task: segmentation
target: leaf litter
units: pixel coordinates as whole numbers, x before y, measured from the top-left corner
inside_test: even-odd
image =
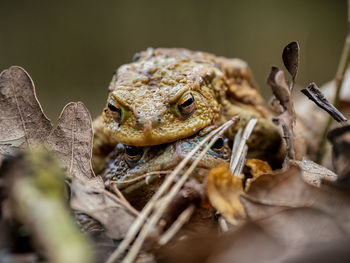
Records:
[[[210,171],[203,185],[193,185],[189,177],[200,159],[216,140],[230,125],[234,125],[240,118],[235,117],[211,133],[168,175],[156,193],[140,212],[136,211],[119,192],[115,193],[107,191],[101,178],[95,175],[91,167],[93,137],[90,114],[82,102],[70,102],[63,110],[55,128],[46,117],[36,97],[33,82],[27,73],[20,67],[13,67],[2,72],[0,79],[1,110],[0,141],[1,166],[0,184],[1,195],[2,215],[6,214],[30,228],[35,238],[43,244],[47,258],[54,258],[53,243],[49,244],[54,238],[45,239],[37,226],[28,224],[43,211],[39,209],[28,209],[33,203],[27,206],[21,216],[7,207],[10,200],[20,200],[17,204],[25,203],[21,191],[10,191],[16,183],[30,179],[32,189],[42,189],[34,179],[36,173],[30,173],[21,163],[24,158],[36,158],[35,152],[42,147],[46,148],[43,160],[58,160],[69,187],[68,194],[60,193],[54,201],[63,212],[68,200],[71,212],[77,214],[76,218],[84,218],[77,223],[88,232],[96,255],[95,262],[155,262],[159,256],[166,262],[178,261],[195,262],[196,256],[207,262],[234,262],[256,258],[255,252],[260,250],[259,262],[285,262],[289,259],[304,257],[306,253],[305,246],[319,252],[322,242],[340,246],[349,238],[350,226],[349,170],[347,164],[349,149],[343,146],[348,144],[348,126],[342,127],[328,133],[333,146],[333,159],[335,173],[307,159],[297,160],[295,133],[296,116],[291,92],[297,76],[300,50],[297,42],[292,42],[283,50],[282,59],[293,80],[288,84],[281,69],[273,67],[268,82],[273,91],[275,109],[278,116],[274,119],[276,124],[281,125],[285,143],[285,160],[280,170],[273,170],[266,162],[256,159],[246,159],[249,150],[245,143],[255,123],[253,118],[244,132],[238,132],[234,142],[230,165],[215,168]],[[203,207],[213,206],[226,235],[212,233],[208,236],[183,235],[181,231],[198,209],[198,205],[189,200],[186,207],[168,228],[162,227],[163,219],[178,202],[179,193],[187,193],[190,188]],[[187,163],[192,155],[201,149],[198,159],[185,169]],[[11,173],[3,172],[10,162],[14,165]],[[170,255],[165,251],[176,247],[176,252]],[[204,245],[216,243],[209,249]],[[88,253],[89,241],[84,249]],[[44,251],[35,249],[39,255]],[[85,262],[93,259],[91,255]],[[59,184],[64,184],[62,177]],[[71,217],[67,222],[74,222]],[[70,230],[75,233],[76,227]],[[98,239],[94,233],[99,233]],[[197,238],[197,242],[190,241]]]
[[[95,175],[91,167],[92,135],[91,116],[82,102],[71,102],[64,108],[58,121],[58,125],[54,128],[43,112],[35,94],[34,84],[28,74],[21,67],[12,67],[1,73],[0,79],[1,111],[0,126],[1,160],[12,158],[14,163],[18,163],[17,173],[29,173],[20,164],[22,152],[30,158],[33,154],[29,150],[45,147],[49,153],[48,158],[56,157],[64,171],[70,186],[71,204],[72,209],[83,212],[99,222],[105,227],[107,235],[112,239],[122,239],[129,226],[136,216],[135,210],[131,209],[129,204],[105,190],[102,179]],[[15,219],[25,223],[32,217],[40,216],[35,209],[24,217],[14,215]],[[2,179],[12,185],[18,180],[7,174]],[[11,199],[22,196],[23,192],[11,192],[7,198]],[[45,223],[55,224],[54,217],[51,221]],[[49,252],[49,257],[56,252]],[[4,182],[3,189],[8,186]],[[64,198],[60,203],[64,206]],[[91,251],[86,251],[87,255]],[[0,189],[6,192],[8,190]]]

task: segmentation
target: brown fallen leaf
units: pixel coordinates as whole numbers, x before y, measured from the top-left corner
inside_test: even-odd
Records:
[[[289,73],[291,74],[293,82],[290,89],[292,90],[293,86],[292,86],[295,82],[296,76],[298,71],[299,61],[299,52],[300,50],[298,42],[294,41],[290,43],[284,48],[282,55],[283,62]]]
[[[63,110],[58,121],[58,125],[50,134],[47,139],[46,145],[51,149],[61,162],[66,171],[66,176],[71,179],[70,189],[72,194],[71,207],[76,210],[80,211],[99,221],[105,229],[108,236],[114,239],[122,239],[135,217],[134,211],[118,197],[105,190],[103,179],[99,176],[95,176],[91,166],[92,141],[93,137],[90,113],[82,102],[70,102]]]
[[[274,122],[281,125],[283,130],[283,136],[285,140],[287,153],[286,158],[291,159],[295,159],[294,140],[294,132],[293,132],[296,119],[291,92],[285,80],[284,72],[276,67],[272,67],[271,72],[268,78],[267,83],[271,86],[272,90],[275,97],[279,102],[283,109],[283,111],[278,117],[274,118]]]
[[[33,82],[28,74],[23,68],[17,66],[13,66],[8,69],[1,72],[0,77],[0,159],[0,163],[4,156],[13,155],[18,148],[32,147],[33,146],[44,141],[51,130],[52,126],[49,120],[42,111],[41,107],[36,97]]]
[[[302,161],[294,161],[299,167],[301,169],[302,177],[306,182],[314,186],[319,187],[321,186],[322,182],[326,181],[332,183],[334,183],[338,178],[338,177],[335,173],[320,165],[312,161],[305,158],[303,158]]]
[[[334,222],[340,226],[346,233],[350,233],[350,196],[348,193],[341,191],[334,187],[327,185],[322,185],[319,187],[312,186],[303,179],[302,170],[297,164],[291,162],[285,170],[278,171],[263,175],[258,178],[252,183],[250,188],[245,194],[241,195],[241,200],[248,218],[253,220],[257,220],[268,217],[272,214],[288,209],[295,208],[312,208],[328,215],[334,218]]]
[[[342,226],[335,221],[332,215],[330,215],[317,209],[301,207],[299,208],[289,208],[276,213],[271,214],[263,219],[255,221],[266,233],[287,246],[303,246],[312,242],[327,242],[344,237],[347,235]],[[250,209],[264,209],[264,206],[261,207],[257,206],[253,208],[251,205]]]
[[[124,238],[127,231],[137,215],[135,211],[130,209],[127,205],[117,197],[103,188],[105,187],[97,187],[89,183],[89,181],[82,181],[78,179],[73,179],[71,186],[72,196],[70,203],[72,208],[85,213],[86,214],[99,221],[105,229],[108,236],[113,239],[120,240]]]
[[[342,189],[350,189],[350,167],[349,163],[350,153],[350,124],[342,127],[337,128],[330,131],[327,136],[333,146],[332,153],[332,160],[335,171],[339,176],[339,178],[335,184],[338,187]]]
[[[76,177],[80,179],[91,179],[95,177],[94,173],[91,166],[91,157],[92,141],[93,137],[90,114],[85,106],[82,102],[71,102],[65,106],[59,118],[57,127],[51,132],[46,141],[47,145],[60,160],[67,172],[68,178]]]
[[[207,194],[210,202],[213,207],[230,223],[235,225],[243,219],[245,218],[245,213],[242,205],[240,202],[239,197],[243,192],[243,185],[242,178],[233,175],[229,169],[227,165],[223,165],[216,168],[210,169],[207,179]]]
[[[248,223],[232,231],[225,235],[218,236],[217,233],[212,233],[204,235],[192,236],[174,244],[175,245],[165,247],[160,251],[161,253],[162,262],[174,263],[181,262],[192,263],[211,262],[215,263],[234,262],[280,262],[275,260],[285,253],[287,248],[280,242],[264,232],[257,224]]]
[[[70,102],[63,110],[58,121],[58,126],[54,130],[51,124],[44,114],[36,97],[33,83],[29,76],[21,67],[12,67],[0,74],[0,89],[1,100],[0,107],[1,113],[0,124],[0,161],[3,156],[16,153],[18,149],[32,149],[34,145],[43,145],[58,158],[65,171],[66,178],[70,179],[71,193],[72,197],[71,204],[72,208],[83,212],[100,222],[112,238],[121,239],[135,217],[135,211],[123,200],[105,190],[103,181],[100,177],[96,177],[91,167],[92,142],[93,138],[90,114],[82,102]]]
[[[280,239],[275,237],[262,226],[254,223],[247,223],[237,229],[225,235],[218,236],[213,233],[210,235],[205,235],[189,238],[172,246],[165,247],[161,252],[161,262],[175,263],[179,262],[194,263],[199,263],[203,262],[212,263],[243,262],[251,262],[268,263],[272,262],[281,263],[320,262],[324,263],[329,262],[340,262],[344,263],[349,262],[350,256],[348,245],[350,239],[341,237],[332,239],[325,242],[326,236],[326,231],[321,230],[321,232],[312,233],[313,237],[321,236],[320,241],[316,240],[306,243],[294,246],[284,244]],[[290,230],[302,224],[302,217],[298,218],[298,212],[294,217],[294,212],[289,214],[291,219],[285,217],[287,224],[294,220],[299,221]],[[276,228],[276,232],[280,230],[289,236],[294,233],[288,232],[288,228],[279,224],[280,228]],[[311,213],[312,219],[317,220],[316,215]],[[308,232],[315,229],[305,230]],[[330,228],[335,228],[331,225]]]

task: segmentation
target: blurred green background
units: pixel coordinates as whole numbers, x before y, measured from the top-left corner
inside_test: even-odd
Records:
[[[135,52],[151,47],[180,47],[211,52],[218,55],[242,58],[249,63],[266,98],[271,94],[265,80],[271,65],[282,66],[281,51],[286,44],[293,40],[299,41],[301,48],[301,63],[299,71],[298,84],[303,87],[312,81],[320,84],[333,78],[345,38],[347,26],[346,21],[346,0],[299,0],[295,1],[277,0],[247,0],[243,1],[185,0],[169,1],[165,0],[129,1],[36,1],[0,0],[0,66],[1,70],[13,65],[20,65],[30,73],[36,85],[38,97],[48,116],[54,121],[65,104],[71,101],[81,100],[85,103],[95,118],[102,110],[107,94],[107,88],[113,72],[122,64],[129,62]]]

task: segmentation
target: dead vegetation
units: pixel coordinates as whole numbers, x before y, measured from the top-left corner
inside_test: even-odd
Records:
[[[36,97],[33,83],[27,72],[19,67],[12,67],[2,72],[0,78],[0,163],[0,200],[1,204],[0,223],[0,256],[16,262],[35,262],[40,260],[54,262],[235,262],[291,262],[333,260],[349,260],[350,254],[346,248],[350,232],[349,155],[349,127],[344,116],[324,97],[313,83],[303,91],[306,95],[338,121],[342,122],[343,126],[326,133],[333,146],[333,158],[334,172],[306,158],[297,161],[295,131],[295,124],[299,120],[295,112],[292,93],[298,70],[299,58],[299,45],[295,41],[286,46],[282,54],[283,61],[292,79],[287,81],[282,70],[273,67],[267,81],[275,95],[272,103],[276,114],[275,123],[281,126],[285,143],[285,159],[281,169],[273,170],[267,163],[257,159],[247,159],[248,148],[246,144],[256,122],[255,118],[250,120],[244,130],[239,130],[233,143],[230,163],[211,170],[202,184],[191,180],[191,174],[201,159],[226,129],[238,122],[240,117],[235,116],[205,137],[178,165],[173,171],[168,171],[162,184],[141,211],[136,211],[116,188],[111,192],[107,190],[101,177],[95,175],[91,167],[93,137],[90,114],[82,102],[71,102],[63,110],[55,128],[47,118]],[[195,152],[200,152],[195,161],[189,162]]]

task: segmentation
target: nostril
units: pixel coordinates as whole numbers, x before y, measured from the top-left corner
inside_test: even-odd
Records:
[[[137,118],[135,122],[136,126],[141,126],[142,122],[140,118]]]
[[[162,123],[162,119],[158,116],[154,116],[152,119],[152,127],[156,127]]]
[[[157,116],[156,118],[155,116],[155,122],[159,124],[163,121],[162,120],[161,118]]]

